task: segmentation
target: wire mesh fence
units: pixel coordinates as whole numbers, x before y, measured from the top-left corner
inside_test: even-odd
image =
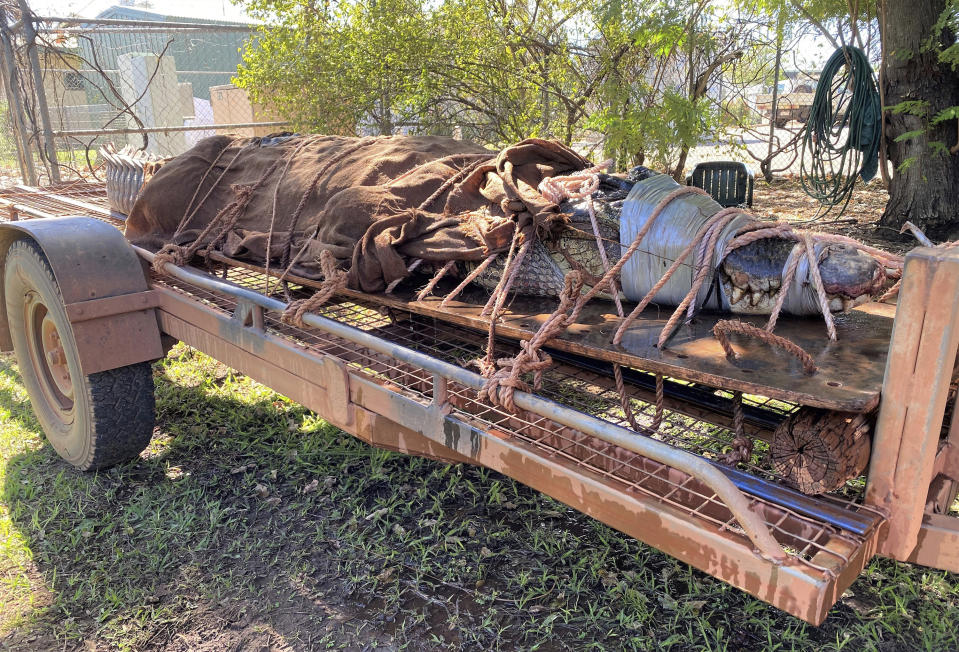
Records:
[[[242,59],[242,51],[256,35],[256,26],[225,22],[172,20],[78,19],[34,16],[22,2],[19,12],[5,7],[0,25],[0,56],[3,60],[4,92],[8,105],[4,111],[0,147],[3,168],[17,168],[25,182],[34,185],[78,177],[99,178],[97,149],[111,142],[118,150],[128,145],[164,157],[180,154],[205,137],[226,132],[256,137],[283,130],[287,123],[272,109],[252,103],[245,89],[235,87],[231,82]]]

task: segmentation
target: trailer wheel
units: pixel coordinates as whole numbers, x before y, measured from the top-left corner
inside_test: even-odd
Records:
[[[82,373],[77,348],[57,283],[46,257],[37,245],[28,240],[20,240],[11,245],[6,257],[4,284],[6,307],[10,331],[22,378],[35,413],[51,445],[61,457],[81,470],[97,470],[135,458],[147,445],[151,439],[155,416],[155,402],[151,365],[145,362],[87,375]]]

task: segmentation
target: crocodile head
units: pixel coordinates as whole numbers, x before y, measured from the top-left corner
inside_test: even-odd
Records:
[[[782,274],[790,252],[796,243],[785,239],[769,238],[751,243],[728,254],[720,266],[720,284],[729,301],[732,312],[750,314],[768,314],[775,304],[782,281]],[[842,244],[829,244],[820,253],[818,267],[829,302],[830,310],[834,312],[844,311],[865,302],[882,289],[885,279],[885,269],[874,258],[853,247]]]

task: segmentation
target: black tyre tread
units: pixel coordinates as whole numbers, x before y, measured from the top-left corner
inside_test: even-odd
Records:
[[[155,399],[152,367],[147,361],[90,375],[86,379],[94,413],[94,427],[95,433],[91,455],[82,466],[85,470],[99,470],[135,458],[146,448],[152,437],[155,420]]]
[[[146,448],[152,437],[155,420],[155,400],[152,368],[148,361],[84,376],[76,389],[86,391],[92,407],[93,430],[90,451],[86,459],[73,464],[78,468],[85,471],[100,470],[135,458]],[[31,240],[19,240],[11,246],[10,253],[16,248],[22,249],[25,254],[34,256],[56,290],[58,300],[62,303],[60,290],[46,256],[40,247]]]

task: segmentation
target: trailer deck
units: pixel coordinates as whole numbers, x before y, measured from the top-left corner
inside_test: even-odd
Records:
[[[266,275],[248,265],[220,258],[211,272],[168,266],[164,275],[151,274],[150,287],[162,333],[187,343],[316,411],[335,425],[378,447],[455,462],[479,464],[506,474],[809,622],[818,623],[880,548],[889,531],[888,511],[868,501],[863,477],[828,496],[809,497],[782,485],[759,444],[752,460],[736,469],[714,462],[733,437],[730,389],[743,391],[747,432],[763,441],[800,403],[855,412],[875,407],[882,388],[894,313],[874,305],[840,322],[842,346],[818,344],[815,355],[826,371],[810,380],[784,370],[786,359],[748,354],[734,368],[697,329],[663,353],[649,352],[643,329],[658,332],[655,318],[639,323],[631,353],[644,352],[649,364],[630,368],[627,385],[641,424],[653,422],[653,373],[667,373],[665,422],[654,437],[642,437],[626,429],[626,420],[607,368],[626,359],[602,355],[590,342],[591,332],[609,338],[607,316],[599,312],[585,330],[561,339],[538,394],[517,393],[517,413],[478,400],[476,390],[484,380],[468,367],[486,352],[485,325],[468,302],[457,303],[458,319],[440,319],[432,300],[410,303],[401,295],[371,297],[347,291],[306,318],[307,329],[281,322],[279,316],[289,300],[311,296],[309,282],[300,278],[265,295]],[[45,189],[18,187],[0,194],[10,220],[86,214],[122,228],[122,219],[108,210],[102,185],[79,184]],[[515,304],[497,331],[504,354],[517,352],[516,339],[532,331],[549,308],[530,302],[521,313]],[[928,564],[934,549],[956,546],[953,517],[930,514],[913,557]]]

